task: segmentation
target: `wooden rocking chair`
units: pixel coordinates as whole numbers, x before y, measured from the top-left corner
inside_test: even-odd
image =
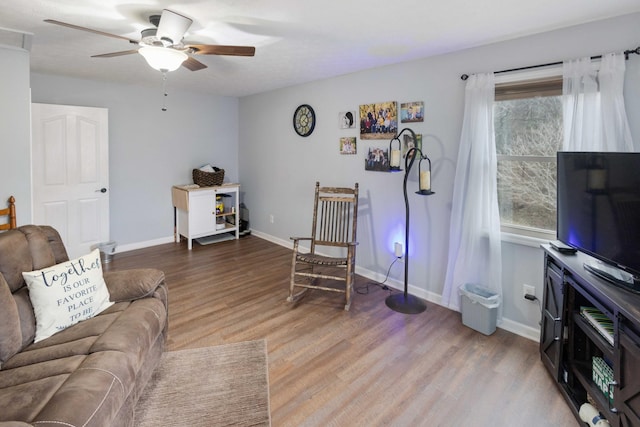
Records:
[[[16,228],[16,218],[15,199],[12,195],[8,200],[8,207],[4,209],[0,209],[0,217],[4,216],[8,216],[8,222],[0,224],[0,231],[12,229]]]
[[[354,188],[322,187],[316,181],[313,217],[312,232],[311,237],[290,237],[294,242],[291,271],[290,290],[287,301],[292,302],[296,300],[309,289],[315,289],[327,291],[345,293],[346,297],[345,310],[349,310],[351,303],[351,294],[355,276],[356,238],[358,202],[358,182]],[[343,288],[324,286],[324,280],[340,281],[344,283]],[[302,252],[298,244],[302,241],[309,242],[310,248],[308,252]],[[322,255],[317,252],[320,246],[331,252],[330,255]],[[294,287],[305,288],[294,294]],[[334,252],[339,252],[338,256],[332,256]]]

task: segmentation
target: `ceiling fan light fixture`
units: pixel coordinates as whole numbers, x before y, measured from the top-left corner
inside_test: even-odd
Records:
[[[181,66],[184,61],[188,59],[188,55],[181,51],[169,48],[152,46],[143,46],[138,51],[145,59],[149,66],[159,71],[166,72],[174,71]]]

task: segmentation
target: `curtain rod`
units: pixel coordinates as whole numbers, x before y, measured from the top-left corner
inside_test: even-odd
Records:
[[[561,65],[563,64],[562,60],[557,62],[554,62],[516,68],[497,71],[494,72],[494,74],[498,74],[519,71],[557,65]],[[636,54],[640,55],[640,46],[636,48],[624,51],[625,59],[628,60],[630,54]],[[470,76],[466,74],[461,74],[461,80],[467,80]],[[591,56],[591,60],[599,59],[603,58],[601,54],[596,56]]]

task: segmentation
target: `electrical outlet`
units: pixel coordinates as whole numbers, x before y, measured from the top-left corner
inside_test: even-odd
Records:
[[[401,258],[403,255],[403,247],[402,243],[398,242],[395,242],[394,245],[394,253],[397,258]]]
[[[272,214],[269,215],[269,220],[272,225],[274,222],[274,215]]]
[[[530,295],[535,296],[535,287],[530,285],[524,284],[523,285],[523,299],[527,294]]]

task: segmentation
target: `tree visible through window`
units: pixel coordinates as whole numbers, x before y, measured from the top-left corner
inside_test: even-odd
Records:
[[[563,134],[561,97],[562,93],[562,79],[557,77],[549,79],[521,81],[496,85],[496,101],[494,107],[494,122],[497,157],[497,172],[498,196],[502,229],[506,231],[541,237],[556,233],[556,152],[561,149]]]

